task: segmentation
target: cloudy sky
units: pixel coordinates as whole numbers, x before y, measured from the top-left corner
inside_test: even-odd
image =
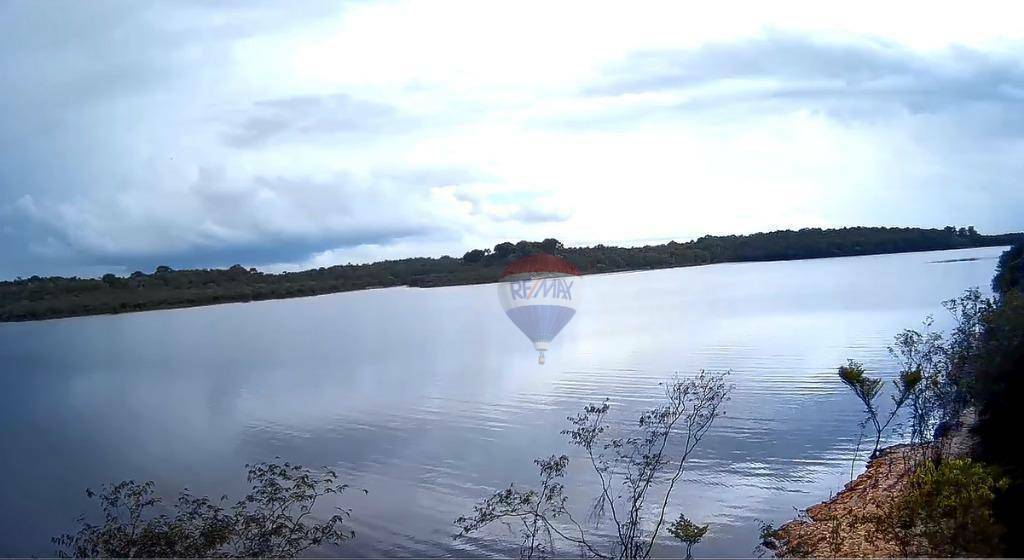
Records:
[[[507,240],[556,237],[569,244],[642,244],[704,235],[819,226],[972,224],[985,233],[1024,229],[1024,14],[1019,3],[960,2],[950,11],[935,2],[851,2],[842,10],[827,2],[576,3],[564,2],[128,2],[5,0],[0,12],[0,279],[37,274],[81,274],[235,264],[278,270],[406,256],[453,254]]]

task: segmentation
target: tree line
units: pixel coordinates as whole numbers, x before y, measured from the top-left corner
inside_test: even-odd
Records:
[[[598,245],[591,247],[566,247],[556,239],[499,243],[494,248],[470,250],[460,258],[445,256],[437,258],[410,258],[355,265],[349,264],[274,275],[238,265],[225,269],[197,269],[177,270],[161,265],[151,273],[137,271],[126,277],[108,274],[100,278],[37,277],[0,282],[0,321],[18,321],[308,296],[379,287],[405,286],[428,287],[495,282],[510,261],[535,253],[555,254],[574,264],[583,274],[678,267],[728,262],[786,260],[1009,245],[1024,239],[1024,233],[981,235],[971,226],[939,229],[866,227],[834,229],[811,228],[744,235],[704,236],[690,242],[628,247]]]

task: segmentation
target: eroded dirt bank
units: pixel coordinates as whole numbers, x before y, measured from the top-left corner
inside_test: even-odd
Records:
[[[977,422],[974,412],[969,410],[962,415],[958,426],[938,442],[919,445],[896,445],[881,450],[879,456],[869,462],[865,471],[831,499],[808,508],[800,518],[785,524],[774,533],[775,554],[780,557],[899,557],[908,555],[887,533],[884,526],[884,511],[899,495],[922,459],[939,455],[945,459],[968,456],[975,443],[969,429]]]

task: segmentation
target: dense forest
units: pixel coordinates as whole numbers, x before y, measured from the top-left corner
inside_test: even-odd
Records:
[[[109,273],[100,278],[37,277],[0,282],[0,321],[19,321],[306,296],[370,288],[397,286],[428,287],[495,282],[509,262],[523,256],[542,252],[557,255],[573,263],[583,274],[678,267],[728,262],[786,260],[1009,245],[1024,240],[1024,233],[982,235],[972,227],[948,227],[939,229],[863,227],[836,229],[798,229],[748,235],[706,236],[689,242],[627,248],[614,246],[566,247],[553,238],[538,242],[499,243],[492,249],[475,249],[461,257],[413,258],[272,274],[236,265],[226,269],[175,270],[168,266],[159,266],[150,274],[138,271],[124,278]]]

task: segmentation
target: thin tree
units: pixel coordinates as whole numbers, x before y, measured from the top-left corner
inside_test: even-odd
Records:
[[[518,522],[521,526],[520,554],[524,559],[553,552],[556,538],[577,547],[582,555],[603,558],[639,559],[649,557],[664,524],[670,498],[683,472],[686,461],[709,431],[715,419],[724,414],[722,407],[731,389],[725,381],[725,374],[702,373],[687,380],[676,379],[665,385],[665,403],[642,413],[638,419],[638,432],[626,437],[607,438],[607,417],[611,407],[607,399],[602,405],[587,405],[581,413],[568,418],[571,427],[563,432],[572,444],[582,449],[602,488],[591,511],[597,520],[609,516],[616,527],[614,542],[598,544],[572,515],[568,507],[563,485],[557,480],[563,477],[570,458],[564,455],[535,461],[542,471],[540,490],[520,490],[513,485],[496,493],[474,508],[473,515],[455,520],[461,535],[471,534],[495,522]],[[652,501],[654,513],[649,520],[645,514],[650,513]]]
[[[701,526],[694,523],[683,514],[680,514],[676,521],[669,527],[669,533],[678,540],[684,543],[686,552],[685,560],[692,560],[692,548],[701,541],[707,532],[709,527],[707,524]]]
[[[892,396],[893,405],[887,417],[882,420],[879,416],[879,409],[875,401],[880,395],[884,384],[882,379],[869,377],[865,373],[863,364],[854,360],[849,360],[847,365],[838,367],[838,375],[840,379],[864,405],[866,417],[873,427],[875,435],[875,442],[871,458],[877,457],[883,435],[904,404],[906,403],[921,380],[921,374],[919,370],[901,373],[893,382],[897,390],[896,394]]]

